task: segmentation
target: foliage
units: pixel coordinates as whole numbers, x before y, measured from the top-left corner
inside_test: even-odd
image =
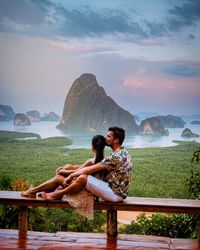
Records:
[[[195,142],[184,142],[174,147],[158,148],[128,149],[133,159],[133,180],[130,187],[129,196],[135,196],[158,197],[185,198],[189,198],[190,194],[185,184],[185,180],[190,174],[190,159],[193,152],[199,144]],[[91,150],[87,149],[71,149],[67,147],[63,147],[64,144],[69,145],[63,139],[55,137],[53,139],[49,138],[45,139],[26,140],[16,140],[0,143],[0,176],[9,175],[12,181],[18,178],[23,178],[34,186],[37,185],[54,176],[55,171],[58,167],[68,163],[81,164],[87,159],[93,156]],[[9,132],[4,133],[0,133],[0,137],[3,136],[4,138],[8,135],[9,139],[11,136]],[[12,138],[18,138],[20,137],[19,133],[14,133]],[[110,152],[106,150],[106,155]],[[195,164],[194,169],[198,168]],[[45,143],[41,142],[45,140]]]
[[[11,178],[8,176],[3,175],[3,176],[0,177],[0,190],[11,190],[12,189],[11,184]]]
[[[12,182],[11,186],[13,191],[25,191],[30,188],[30,184],[28,182],[21,178],[20,178],[16,179],[16,180]]]
[[[0,205],[0,228],[4,228],[8,229],[11,228],[15,229],[17,228],[18,216],[19,212],[19,208],[17,207],[5,205]]]
[[[11,143],[15,141],[16,139],[23,138],[40,138],[40,135],[33,133],[23,133],[8,131],[0,131],[0,143],[6,142],[10,142]]]
[[[94,220],[88,220],[84,217],[80,215],[75,213],[72,209],[52,208],[46,208],[43,207],[39,208],[31,208],[29,212],[29,221],[28,226],[29,230],[40,231],[46,231],[51,232],[64,231],[87,232],[94,232],[98,231],[98,232],[102,231],[101,227],[105,224],[106,218],[105,213],[97,211],[95,211],[95,213]]]
[[[196,150],[195,150],[194,154],[193,152],[192,162],[197,161],[195,162],[199,162],[200,160],[200,147]]]
[[[189,178],[187,178],[187,183],[188,189],[191,194],[192,198],[196,199],[200,199],[200,168],[194,169],[194,166],[192,166],[191,173]],[[200,159],[200,147],[193,153],[192,162],[195,163],[199,163]]]
[[[120,229],[120,233],[130,233],[139,234],[152,235],[165,236],[175,238],[191,238],[196,237],[195,233],[194,233],[197,229],[198,216],[187,215],[183,214],[174,214],[170,216],[168,215],[158,214],[154,214],[150,217],[146,217],[145,214],[141,214],[141,215],[137,217],[136,222],[133,221],[130,225],[125,226],[124,228]]]
[[[17,228],[18,218],[19,212],[19,208],[14,206],[4,205],[0,205],[0,228]],[[1,190],[23,191],[26,190],[29,188],[29,184],[23,179],[18,179],[12,182],[11,183],[11,179],[7,176],[2,176],[0,180],[0,184]]]
[[[190,174],[190,163],[191,155],[196,148],[199,144],[195,142],[179,142],[178,146],[173,147],[161,148],[153,148],[133,149],[129,149],[133,160],[133,178],[132,184],[130,188],[129,195],[132,196],[176,198],[189,198],[190,195],[186,186],[185,185],[185,180]],[[198,168],[194,165],[194,169]]]
[[[16,140],[21,137],[25,138],[29,136],[25,133],[5,132],[0,132],[0,177],[0,189],[11,189],[12,184],[18,179],[19,184],[22,177],[29,186],[29,183],[34,186],[41,183],[55,175],[55,171],[57,167],[69,163],[80,164],[93,155],[90,149],[71,149],[65,146],[71,143],[67,138],[61,137],[42,139]],[[185,185],[185,180],[190,174],[190,164],[191,155],[199,145],[197,142],[180,142],[176,147],[156,148],[128,149],[133,159],[133,180],[130,187],[129,195],[134,196],[183,198],[187,198],[191,197],[190,193]],[[59,231],[101,231],[103,223],[105,223],[105,214],[100,212],[96,213],[94,221],[88,221],[71,210],[42,208],[30,208],[29,217],[29,229],[39,231],[48,231],[52,232]],[[173,237],[179,237],[181,229],[184,235],[193,234],[189,231],[196,219],[188,221],[188,218],[181,215],[180,218],[176,217],[166,217],[165,219],[161,217],[154,217],[151,223],[144,219],[142,221],[149,225],[149,230],[154,230],[159,227],[162,233],[166,232],[168,226],[171,225],[171,231],[167,233],[173,234]],[[138,222],[132,224],[141,234],[144,230]],[[193,171],[197,172],[199,168],[197,164],[193,164]],[[26,187],[20,184],[14,185],[22,189]],[[176,230],[175,224],[181,226]],[[158,224],[162,221],[164,226]],[[185,231],[186,223],[188,228]],[[110,152],[106,150],[106,155]],[[6,176],[10,176],[10,180]],[[152,225],[156,225],[154,229]],[[7,207],[8,213],[9,217],[9,211]]]

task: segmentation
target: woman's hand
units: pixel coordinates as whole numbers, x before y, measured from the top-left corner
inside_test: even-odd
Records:
[[[70,175],[66,178],[65,179],[63,183],[64,188],[65,187],[70,186],[68,185],[72,182],[73,178],[72,174]]]

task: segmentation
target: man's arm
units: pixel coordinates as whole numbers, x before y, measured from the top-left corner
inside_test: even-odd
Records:
[[[77,177],[83,174],[84,174],[88,175],[93,173],[104,169],[104,167],[101,163],[97,163],[97,164],[90,166],[89,166],[82,168],[71,174],[65,179],[65,183],[67,184],[67,183],[71,182],[71,180],[75,177]]]

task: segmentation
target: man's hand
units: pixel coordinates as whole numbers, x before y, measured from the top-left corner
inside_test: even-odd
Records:
[[[56,174],[57,175],[58,175],[60,170],[63,170],[65,168],[63,167],[59,167],[58,169],[57,167]]]
[[[65,176],[65,177],[75,172],[75,170],[70,170],[60,169],[58,172],[58,174]]]

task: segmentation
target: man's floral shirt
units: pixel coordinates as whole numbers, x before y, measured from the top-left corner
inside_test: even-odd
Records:
[[[105,177],[104,181],[108,182],[109,186],[110,186],[114,193],[120,196],[124,199],[126,198],[128,194],[128,190],[131,180],[132,171],[132,167],[131,158],[127,150],[122,147],[118,150],[106,157],[101,161],[101,163],[105,168],[108,171]]]

